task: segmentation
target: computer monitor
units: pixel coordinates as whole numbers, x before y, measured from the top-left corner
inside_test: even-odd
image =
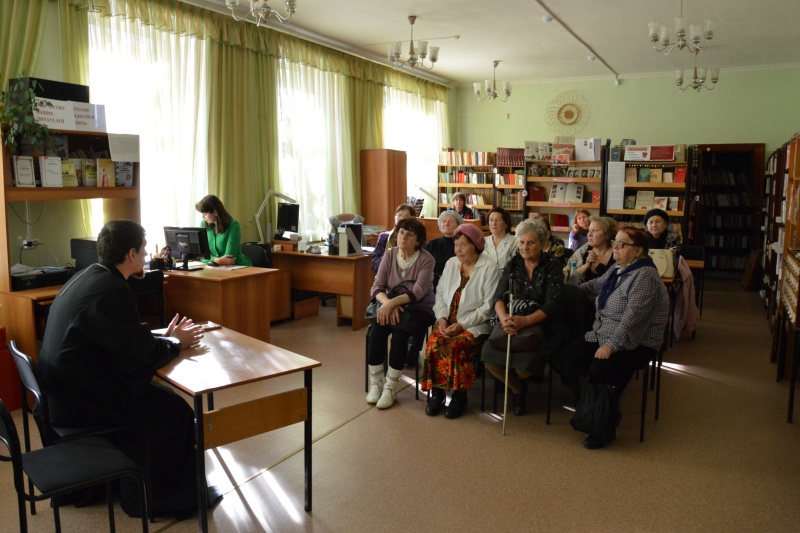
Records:
[[[298,233],[299,227],[299,204],[282,203],[278,203],[277,220],[277,236],[283,236],[284,231]]]
[[[182,270],[189,270],[188,263],[189,259],[201,258],[210,259],[210,252],[206,228],[192,227],[181,228],[164,226],[164,230],[166,245],[170,248],[173,258],[182,260],[184,262],[178,268]]]

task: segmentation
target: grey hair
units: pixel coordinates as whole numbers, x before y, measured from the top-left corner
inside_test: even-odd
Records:
[[[602,227],[606,237],[609,241],[614,240],[618,228],[616,220],[610,217],[592,216],[589,219],[590,223],[597,223]]]
[[[515,229],[515,235],[518,237],[524,234],[533,233],[540,246],[545,244],[548,238],[548,231],[545,225],[538,219],[533,219],[529,218],[517,225]]]

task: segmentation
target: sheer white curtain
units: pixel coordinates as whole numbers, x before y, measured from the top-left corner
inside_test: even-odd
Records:
[[[433,217],[437,214],[436,201],[439,192],[436,187],[438,158],[441,148],[449,145],[449,134],[446,103],[424,98],[418,95],[387,87],[384,91],[384,147],[407,152],[407,187],[409,196],[424,197],[423,216]],[[428,196],[417,188],[422,188],[435,198]]]
[[[351,151],[351,132],[350,87],[345,76],[280,59],[277,76],[278,92],[279,191],[298,201],[300,208],[300,234],[317,239],[326,237],[330,230],[329,217],[344,212],[348,205],[347,191],[351,190],[354,178]]]
[[[102,17],[90,12],[89,17],[91,74],[90,85],[92,103],[105,104],[108,132],[138,134],[140,142],[141,206],[142,223],[147,232],[150,252],[155,244],[164,242],[163,225],[198,225],[200,219],[193,206],[207,192],[207,126],[208,116],[206,58],[206,42],[195,38],[157,30],[136,20],[119,17]],[[102,213],[93,213],[92,224],[102,224]],[[93,235],[101,228],[93,228]]]

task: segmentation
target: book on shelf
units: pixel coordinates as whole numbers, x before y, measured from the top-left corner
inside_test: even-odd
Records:
[[[549,197],[549,202],[565,202],[566,194],[566,183],[557,183],[551,185]]]
[[[83,187],[97,187],[98,184],[97,179],[97,163],[95,159],[86,158],[82,160],[83,164]]]
[[[635,210],[649,210],[653,208],[653,204],[655,195],[654,191],[637,191],[636,196]]]
[[[67,187],[78,187],[78,181],[77,174],[75,166],[75,161],[72,159],[62,159],[61,162],[62,186]]]
[[[677,167],[675,170],[674,178],[674,182],[677,183],[685,183],[686,179],[686,174],[687,168],[685,167]]]
[[[39,156],[39,167],[42,187],[63,187],[61,169],[61,157],[45,156]]]
[[[48,141],[45,146],[45,155],[58,157],[65,159],[69,157],[69,149],[68,136],[60,134],[51,134]]]
[[[584,186],[583,184],[569,183],[566,188],[565,197],[564,201],[571,202],[579,203],[583,202]]]
[[[551,228],[562,227],[569,227],[569,216],[566,214],[561,214],[551,213],[547,215]]]
[[[540,186],[532,186],[534,185],[528,187],[528,201],[545,201],[545,188]]]
[[[12,156],[12,161],[14,176],[14,185],[17,187],[36,187],[34,167],[32,156]]]
[[[638,177],[637,181],[640,182],[649,182],[650,180],[650,168],[643,167],[638,169]]]
[[[97,159],[97,185],[100,187],[115,187],[115,173],[114,162],[110,159]]]
[[[625,172],[625,182],[638,182],[638,169],[635,167],[626,167]]]
[[[673,171],[664,171],[662,176],[663,178],[663,182],[666,183],[673,183],[674,181],[674,175]]]
[[[79,158],[70,158],[74,165],[75,170],[77,179],[77,186],[83,186],[83,173],[84,163],[83,159]]]
[[[624,199],[624,209],[631,209],[631,210],[636,208],[636,196],[634,195],[626,195]]]
[[[680,198],[677,196],[669,196],[668,199],[667,203],[668,209],[666,210],[673,211],[679,211],[679,204]]]
[[[555,150],[552,156],[552,161],[554,165],[566,166],[567,167],[569,166],[571,158],[570,157],[570,153],[566,152],[556,153]]]
[[[658,183],[663,182],[663,169],[659,168],[651,168],[650,171],[650,177],[649,181]]]
[[[595,204],[599,204],[601,200],[601,191],[599,190],[592,190],[591,193],[591,203]]]
[[[660,209],[666,211],[668,207],[668,197],[664,196],[654,196],[653,201],[652,208],[656,209]]]
[[[118,187],[129,187],[133,186],[134,166],[133,162],[114,162],[115,170],[115,185]]]
[[[574,143],[575,147],[575,157],[577,161],[595,161],[600,160],[601,138],[588,138],[586,139],[576,139]]]

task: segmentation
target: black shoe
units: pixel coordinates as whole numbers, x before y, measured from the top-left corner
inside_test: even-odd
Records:
[[[602,439],[595,436],[589,435],[583,442],[583,447],[590,450],[599,449],[605,447],[607,443]]]
[[[515,416],[520,416],[524,415],[526,408],[527,384],[524,380],[522,383],[523,387],[523,391],[520,395],[512,392],[512,398],[513,412]]]
[[[454,419],[460,417],[465,412],[467,405],[467,395],[466,391],[454,390],[452,394],[450,402],[445,410],[445,417],[449,419]]]
[[[446,396],[444,390],[439,388],[433,388],[427,401],[425,413],[429,416],[435,416],[439,414],[444,407]]]

